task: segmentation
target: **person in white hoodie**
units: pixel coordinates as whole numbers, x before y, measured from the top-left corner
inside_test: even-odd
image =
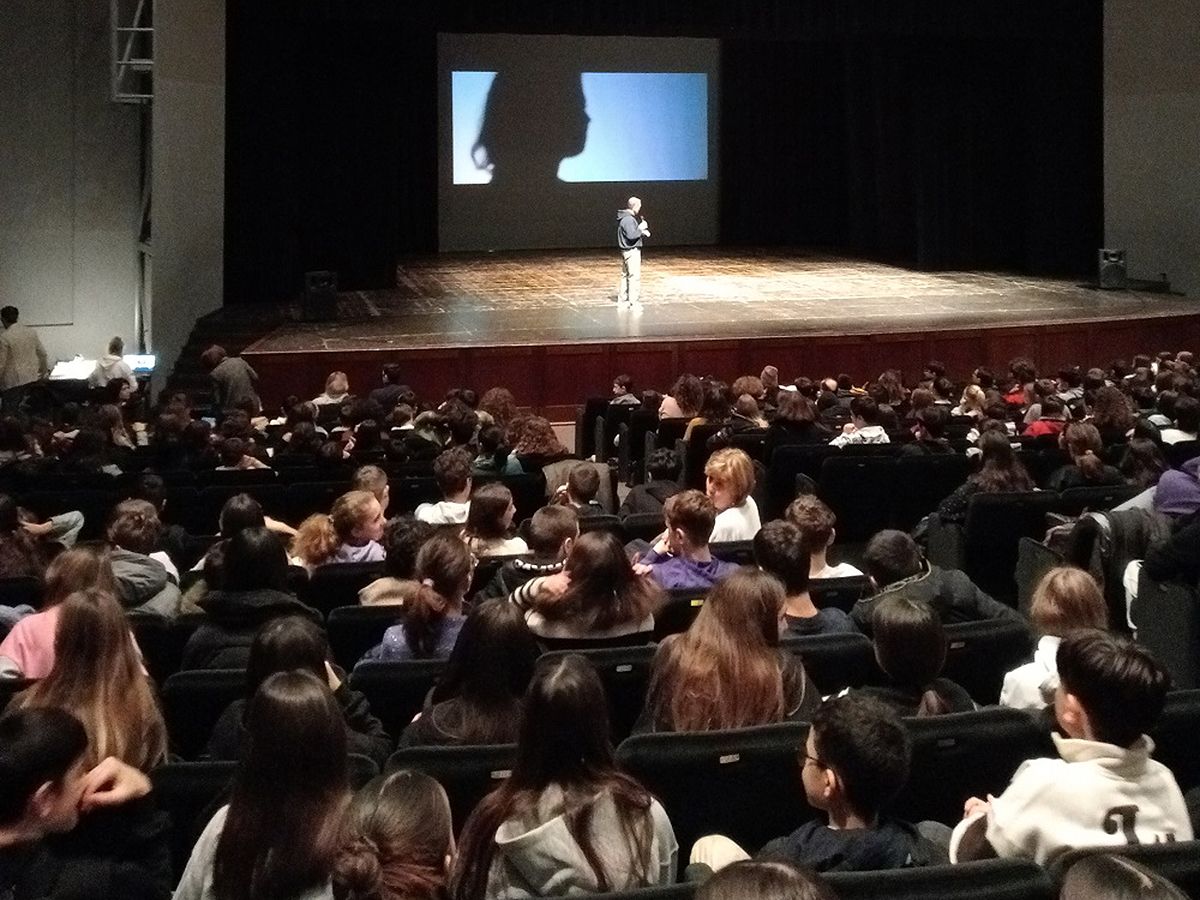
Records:
[[[110,381],[123,380],[127,382],[131,391],[137,391],[138,384],[131,368],[123,359],[124,344],[122,337],[116,336],[109,341],[107,354],[98,359],[95,367],[88,379],[88,384],[93,387],[105,387]]]
[[[1125,638],[1097,630],[1076,631],[1062,639],[1057,654],[1058,684],[1054,706],[1058,726],[1067,736],[1052,735],[1059,758],[1028,759],[1019,767],[1007,789],[998,797],[967,799],[963,819],[954,830],[949,845],[953,863],[990,856],[1029,859],[1043,866],[1071,848],[1094,846],[1112,847],[1192,840],[1193,831],[1184,798],[1172,772],[1151,757],[1155,745],[1147,735],[1163,711],[1171,677],[1146,649]]]
[[[639,783],[617,770],[611,742],[603,687],[593,665],[580,655],[570,655],[540,662],[523,701],[516,762],[509,778],[478,805],[464,826],[452,874],[450,896],[455,900],[504,900],[616,892],[673,883],[679,850],[671,823],[661,805]]]
[[[1001,706],[1033,712],[1037,712],[1052,704],[1058,681],[1056,655],[1062,638],[1071,632],[1082,629],[1106,629],[1108,625],[1107,606],[1102,593],[1094,578],[1086,570],[1062,565],[1049,570],[1041,579],[1035,589],[1030,608],[1030,618],[1035,631],[1040,635],[1032,660],[1006,673],[999,701]]]

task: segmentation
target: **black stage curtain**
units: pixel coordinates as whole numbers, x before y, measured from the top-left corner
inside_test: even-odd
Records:
[[[1091,272],[1102,237],[1102,5],[1091,0],[743,0],[652,0],[634,5],[558,0],[446,0],[425,4],[378,0],[254,0],[227,8],[226,302],[273,300],[296,295],[306,269],[335,268],[345,288],[390,287],[398,257],[436,250],[437,186],[436,34],[443,31],[703,36],[722,39],[720,165],[723,243],[813,246],[923,269],[982,268],[1071,276]]]

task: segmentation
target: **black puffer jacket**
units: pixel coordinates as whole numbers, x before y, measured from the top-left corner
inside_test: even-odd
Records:
[[[291,594],[273,589],[258,589],[247,591],[213,590],[198,602],[208,618],[189,639],[183,651],[182,669],[218,669],[245,668],[248,664],[250,646],[258,629],[267,621],[287,615],[303,615],[320,624],[320,614]]]

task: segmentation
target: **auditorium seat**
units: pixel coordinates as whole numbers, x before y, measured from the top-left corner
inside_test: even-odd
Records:
[[[614,745],[628,737],[644,706],[653,662],[658,648],[655,644],[634,647],[591,649],[568,651],[554,651],[543,654],[544,659],[557,658],[573,652],[583,656],[594,666],[604,686],[609,708],[610,732]]]
[[[687,630],[698,614],[705,601],[706,592],[696,589],[668,591],[668,600],[655,614],[655,637],[658,641],[671,634],[681,633]]]
[[[946,666],[942,674],[962,686],[978,704],[985,705],[998,703],[1005,673],[1032,659],[1033,635],[1028,625],[1020,622],[999,619],[945,624],[947,644]]]
[[[246,696],[246,671],[239,669],[195,670],[177,672],[166,679],[161,691],[163,714],[166,722],[172,753],[186,760],[196,759],[202,754],[217,721],[230,703]]]
[[[835,578],[817,579],[809,581],[809,595],[814,605],[819,609],[833,607],[849,613],[856,603],[870,592],[870,579],[864,575]]]
[[[1139,575],[1137,596],[1129,612],[1138,630],[1138,641],[1151,650],[1171,675],[1174,687],[1180,689],[1200,688],[1200,593],[1195,586],[1176,582],[1155,582],[1143,569]]]
[[[121,497],[115,488],[95,489],[87,488],[79,489],[64,487],[33,491],[21,494],[20,504],[42,519],[70,511],[80,511],[86,519],[79,539],[88,540],[101,538],[110,512]]]
[[[546,481],[543,472],[538,472],[504,476],[480,475],[473,479],[474,486],[478,487],[491,482],[498,481],[508,487],[513,496],[513,502],[516,509],[514,519],[518,522],[531,517],[535,512],[546,504]]]
[[[290,511],[290,488],[274,482],[251,486],[230,484],[211,484],[198,489],[196,498],[197,508],[191,515],[191,522],[204,526],[197,533],[216,533],[219,529],[219,516],[224,505],[231,497],[244,493],[251,495],[261,506],[265,515],[285,521]]]
[[[780,641],[780,646],[800,658],[805,670],[823,696],[835,694],[848,687],[858,687],[876,682],[880,676],[876,665],[873,646],[868,638],[858,633],[846,633],[811,635],[795,635],[785,632]]]
[[[1188,461],[1200,455],[1200,440],[1192,440],[1163,445],[1162,449],[1168,463],[1173,468],[1181,468]]]
[[[326,628],[331,652],[337,664],[349,672],[365,653],[380,643],[387,628],[400,622],[403,617],[403,607],[395,605],[381,605],[369,606],[349,605],[331,609],[327,619]]]
[[[310,573],[306,582],[300,585],[299,599],[324,615],[337,607],[357,605],[359,591],[385,574],[383,562],[335,563],[318,566]]]
[[[722,425],[706,423],[691,426],[691,433],[688,437],[677,442],[675,448],[679,454],[682,465],[680,481],[685,487],[704,490],[706,481],[704,469],[709,458],[714,451],[708,447],[708,439],[720,431]]]
[[[435,478],[431,476],[407,477],[389,480],[390,500],[389,509],[395,514],[412,513],[422,503],[435,503],[442,500],[442,494]]]
[[[36,609],[40,608],[42,597],[42,580],[34,576],[17,576],[19,577],[0,578],[0,605],[12,607],[27,605]]]
[[[610,397],[590,397],[585,400],[584,406],[575,424],[575,448],[578,455],[584,458],[592,456],[596,453],[596,426],[597,420],[603,418],[611,403]]]
[[[1006,788],[1019,765],[1026,759],[1056,755],[1048,733],[1037,719],[1023,712],[1004,708],[989,708],[976,711],[921,718],[908,718],[904,720],[912,738],[913,750],[909,781],[892,806],[898,817],[913,822],[933,820],[952,826],[962,818],[963,805],[968,796],[985,797],[989,794],[998,795]]]
[[[459,834],[467,818],[478,803],[510,775],[516,759],[516,744],[476,746],[423,746],[398,749],[389,759],[384,770],[388,773],[408,769],[424,772],[438,781],[445,790],[449,799],[455,834]]]
[[[168,677],[179,670],[185,645],[193,633],[207,619],[203,613],[181,615],[173,620],[152,614],[133,612],[128,615],[129,623],[150,676],[161,686]]]
[[[580,517],[579,522],[580,533],[597,532],[603,531],[613,535],[623,544],[626,539],[626,534],[623,528],[621,519],[615,515],[599,514]]]
[[[446,661],[438,659],[400,662],[369,661],[355,667],[349,677],[349,687],[364,694],[374,715],[380,719],[389,735],[397,739],[404,729],[424,707],[426,697],[445,670]]]
[[[1200,785],[1200,718],[1200,689],[1172,691],[1168,696],[1164,710],[1150,735],[1155,743],[1154,758],[1170,768],[1184,793]]]
[[[903,530],[911,530],[923,518],[936,510],[940,502],[965,482],[972,470],[972,461],[962,453],[949,453],[918,456],[901,456],[896,459],[893,488],[889,493],[893,507],[893,526]]]
[[[719,559],[738,565],[754,565],[754,556],[753,543],[750,539],[743,541],[716,542],[709,545],[711,555]]]
[[[330,481],[330,480],[296,483],[288,485],[287,500],[289,511],[287,521],[299,524],[310,515],[318,513],[328,513],[337,498],[351,489],[350,483],[344,480]]]
[[[1142,492],[1144,488],[1134,485],[1116,485],[1070,488],[1061,492],[1061,511],[1064,515],[1077,516],[1089,511],[1108,511],[1132,498]]]
[[[1200,897],[1200,841],[1193,840],[1114,847],[1093,847],[1070,850],[1059,857],[1048,867],[1048,876],[1059,888],[1071,867],[1082,859],[1098,854],[1113,853],[1139,863],[1172,883],[1190,897]]]
[[[829,885],[840,900],[1054,900],[1058,894],[1044,869],[1030,861],[1006,859],[995,859],[954,865],[943,865],[876,872],[831,872],[821,876]]]
[[[662,733],[635,735],[622,742],[616,751],[619,765],[660,799],[673,825],[681,850],[681,867],[686,864],[686,850],[703,834],[723,833],[753,853],[771,839],[789,833],[815,815],[807,804],[800,776],[801,760],[809,726],[801,723],[782,723],[751,728],[689,733]]]
[[[838,453],[838,449],[827,444],[802,444],[798,445],[785,445],[775,448],[768,463],[766,473],[766,487],[769,504],[759,511],[764,522],[781,516],[796,495],[797,475],[804,475],[816,482],[819,477],[822,463],[825,459]]]
[[[896,487],[896,459],[889,455],[868,456],[839,454],[824,459],[817,481],[817,496],[836,514],[838,538],[846,542],[857,543],[865,542],[880,530],[891,527],[893,518],[891,499]]]
[[[612,649],[619,648],[634,648],[647,645],[655,641],[656,631],[650,630],[611,637],[595,638],[569,637],[565,638],[554,638],[537,636],[537,642],[544,652],[563,651]]]
[[[629,541],[642,540],[650,543],[665,530],[665,521],[662,513],[637,513],[626,516],[622,519],[622,526]]]
[[[578,895],[579,900],[693,900],[699,883],[693,882],[683,882],[665,886],[597,894]],[[685,853],[685,849],[681,847],[680,852],[681,856]]]

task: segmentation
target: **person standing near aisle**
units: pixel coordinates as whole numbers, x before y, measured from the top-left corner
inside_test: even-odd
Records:
[[[640,214],[642,201],[636,197],[630,197],[626,208],[618,212],[617,227],[617,242],[622,258],[622,269],[618,292],[617,303],[619,308],[631,308],[635,311],[641,311],[640,288],[641,249],[644,238],[651,236],[648,224]]]
[[[16,307],[9,305],[0,309],[0,323],[3,327],[0,337],[0,398],[5,412],[15,411],[25,394],[28,385],[47,378],[49,374],[47,355],[36,331],[18,323],[19,312]]]

